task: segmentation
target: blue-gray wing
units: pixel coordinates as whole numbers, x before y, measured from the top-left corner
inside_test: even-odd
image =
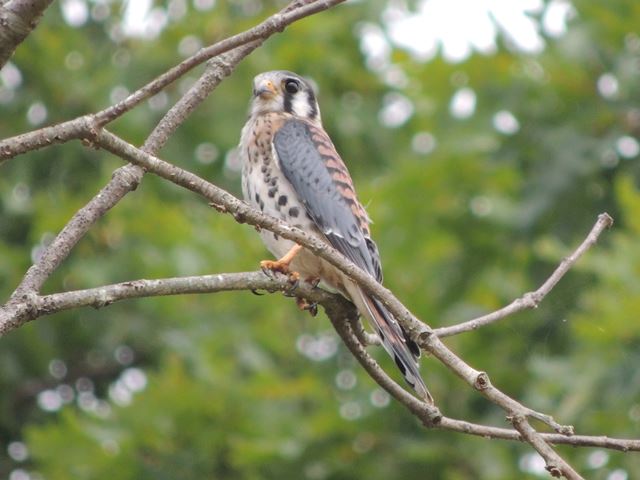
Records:
[[[368,225],[369,220],[364,209],[357,199],[351,179],[347,169],[328,136],[322,129],[302,120],[288,119],[274,135],[273,143],[282,173],[292,185],[305,207],[307,212],[318,228],[326,237],[332,246],[361,268],[375,277],[378,281],[382,281],[382,274],[377,247],[370,237]]]
[[[357,265],[381,282],[382,274],[377,247],[370,237],[367,214],[357,199],[349,173],[326,133],[321,128],[302,120],[288,119],[274,135],[273,143],[281,171],[293,187],[307,212],[318,228],[335,248]],[[380,338],[384,347],[391,356],[409,384],[427,401],[433,401],[420,375],[417,362],[420,352],[419,348],[407,335],[381,302],[367,294],[359,286],[347,287],[354,302],[363,306],[361,312],[369,318]]]

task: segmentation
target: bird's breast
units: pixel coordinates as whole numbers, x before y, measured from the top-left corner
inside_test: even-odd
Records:
[[[242,164],[242,188],[245,201],[262,212],[277,218],[291,225],[308,232],[313,232],[317,230],[299,196],[291,184],[285,177],[279,166],[272,144],[274,134],[285,120],[275,115],[262,115],[251,118],[243,130],[240,146],[240,153]],[[261,236],[264,243],[274,256],[281,257],[295,244],[269,231],[262,231]]]

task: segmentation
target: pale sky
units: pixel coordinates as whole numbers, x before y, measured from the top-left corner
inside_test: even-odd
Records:
[[[419,0],[410,3],[404,0],[390,0],[382,14],[379,23],[361,26],[359,31],[365,52],[370,58],[372,68],[376,69],[393,46],[408,50],[418,61],[429,61],[439,53],[448,61],[454,63],[463,61],[475,52],[491,55],[497,48],[497,38],[500,34],[509,47],[523,52],[538,53],[545,47],[542,33],[554,37],[561,36],[566,30],[566,22],[576,13],[569,0],[552,0],[546,4],[541,0]],[[171,20],[181,18],[190,7],[204,12],[215,8],[216,0],[170,0],[165,7],[153,6],[153,0],[126,0],[123,5],[123,17],[118,35],[151,39],[156,38]],[[61,4],[63,15],[69,25],[80,27],[91,17],[103,16],[105,8],[113,8],[104,2],[83,0],[63,0]]]

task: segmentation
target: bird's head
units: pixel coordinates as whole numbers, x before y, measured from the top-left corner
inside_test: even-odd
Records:
[[[255,115],[272,112],[285,112],[316,122],[320,122],[320,113],[313,89],[309,81],[294,73],[286,71],[269,71],[257,75],[253,81],[253,96],[251,104],[251,114]]]

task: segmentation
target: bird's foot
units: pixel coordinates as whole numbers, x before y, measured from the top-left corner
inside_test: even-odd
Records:
[[[294,291],[298,288],[300,279],[299,273],[291,270],[288,274],[288,287],[284,291],[285,296],[294,296]]]
[[[293,296],[293,293],[299,285],[300,277],[300,273],[290,270],[289,265],[289,261],[285,261],[279,260],[275,261],[269,260],[264,260],[260,262],[260,266],[264,274],[272,279],[275,272],[284,274],[288,276],[289,286],[284,290],[284,294],[288,296]]]
[[[261,269],[265,275],[270,276],[274,272],[278,272],[286,275],[291,273],[289,267],[290,262],[279,260],[262,260],[260,264]]]
[[[277,260],[264,260],[259,263],[264,274],[272,278],[272,272],[278,272],[290,276],[290,282],[295,282],[296,287],[299,280],[300,276],[297,272],[290,270],[290,264],[302,248],[302,247],[296,244],[281,258]]]

